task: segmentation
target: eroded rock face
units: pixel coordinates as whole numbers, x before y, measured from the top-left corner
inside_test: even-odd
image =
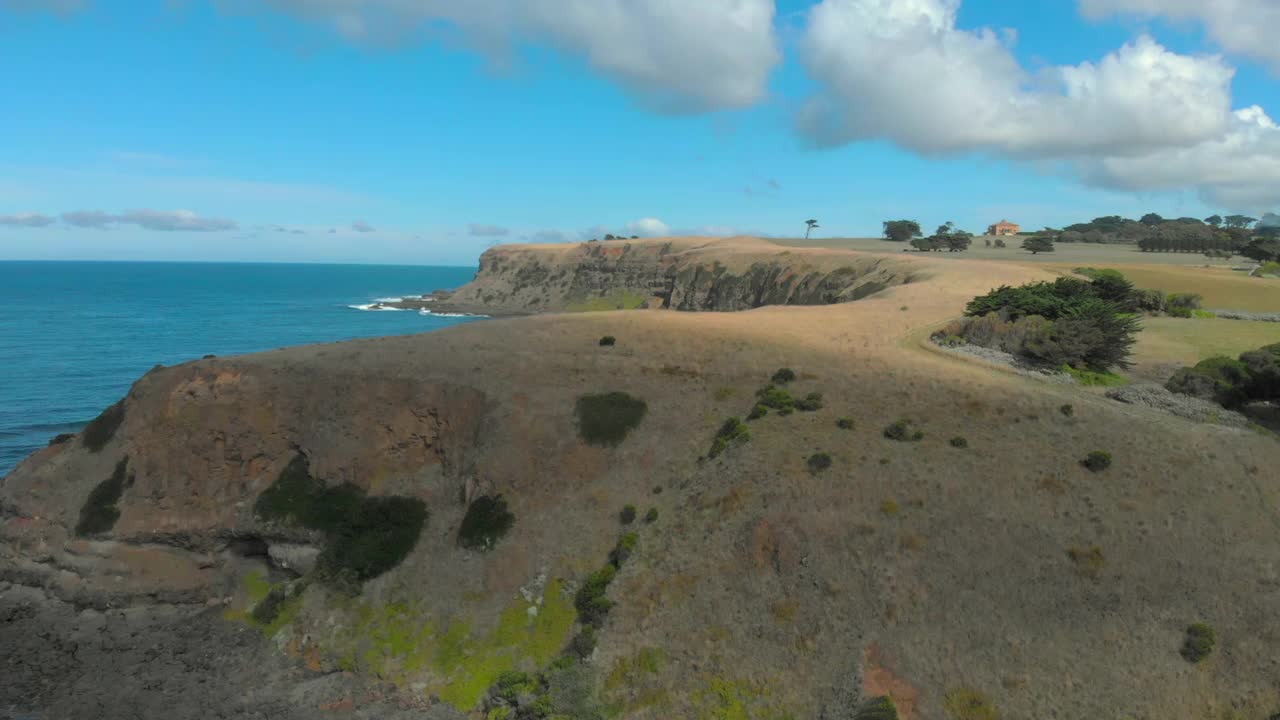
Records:
[[[798,254],[761,242],[737,248],[736,252],[707,252],[716,242],[664,241],[614,241],[582,244],[571,247],[508,246],[491,249],[482,255],[476,279],[453,294],[448,303],[513,312],[633,309],[641,307],[694,311],[741,311],[769,305],[824,305],[854,301],[891,287],[913,281],[916,268],[898,259],[848,254],[842,256]]]

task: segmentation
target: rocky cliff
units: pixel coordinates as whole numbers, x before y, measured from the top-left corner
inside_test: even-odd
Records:
[[[816,253],[780,247],[752,238],[715,239],[671,238],[654,240],[613,241],[567,245],[515,245],[492,248],[482,255],[476,279],[443,301],[458,308],[503,313],[604,310],[647,308],[687,311],[741,311],[771,305],[825,305],[855,301],[894,286],[922,278],[922,267],[909,261],[886,256]]]
[[[960,264],[919,262],[920,278],[852,303],[720,313],[586,313],[487,321],[425,335],[307,347],[158,368],[139,380],[120,406],[79,434],[29,457],[0,486],[0,715],[76,718],[174,717],[679,718],[852,718],[890,696],[902,720],[994,718],[1265,718],[1280,709],[1280,489],[1267,469],[1280,466],[1280,443],[1254,432],[1198,425],[1071,388],[1034,383],[928,353],[908,339],[955,315],[976,290],[1038,278],[1037,271],[987,263],[980,277]],[[739,424],[777,369],[796,371],[786,391],[805,408]],[[1201,623],[1215,632],[1207,656],[1188,653],[1188,628]],[[1079,460],[1099,448],[1116,459],[1104,475],[1087,471]],[[899,419],[920,430],[918,440],[894,441],[883,430]],[[833,269],[859,258],[813,256],[795,262]],[[724,275],[759,261],[726,254]],[[509,273],[489,270],[467,293]]]

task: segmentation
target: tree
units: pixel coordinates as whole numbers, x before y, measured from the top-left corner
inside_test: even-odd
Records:
[[[1250,228],[1258,219],[1242,215],[1230,215],[1225,218],[1225,223],[1228,228]]]
[[[949,252],[962,252],[967,250],[972,243],[972,234],[965,231],[954,231],[945,236],[947,248]]]
[[[1253,241],[1239,252],[1240,254],[1251,259],[1261,263],[1276,261],[1280,261],[1280,239],[1272,238],[1260,238]]]
[[[1219,215],[1216,214],[1204,219],[1204,222],[1209,225],[1216,228],[1220,228],[1224,222],[1223,218]]]
[[[1156,213],[1148,213],[1138,221],[1144,225],[1152,227],[1159,225],[1164,222],[1164,218]]]
[[[914,238],[918,238],[923,236],[919,223],[915,221],[907,220],[897,220],[883,222],[885,239],[897,242],[905,242]]]
[[[809,239],[812,230],[819,227],[818,221],[815,219],[810,219],[805,221],[807,226],[805,238],[806,240]]]
[[[1022,245],[1022,249],[1029,251],[1034,255],[1044,252],[1054,252],[1055,250],[1053,241],[1049,238],[1044,236],[1033,236],[1027,238]]]

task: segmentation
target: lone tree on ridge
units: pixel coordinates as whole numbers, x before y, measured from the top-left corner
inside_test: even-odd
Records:
[[[805,221],[807,226],[805,238],[806,240],[810,238],[810,235],[813,229],[820,227],[816,219],[810,219]]]

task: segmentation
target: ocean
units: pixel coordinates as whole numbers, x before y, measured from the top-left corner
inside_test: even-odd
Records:
[[[126,393],[131,383],[156,364],[176,364],[208,354],[236,355],[301,344],[430,331],[478,318],[423,315],[413,311],[366,311],[373,301],[459,287],[474,277],[475,267],[201,263],[31,262],[0,262],[0,479],[7,475],[20,460],[60,433],[74,432]]]

